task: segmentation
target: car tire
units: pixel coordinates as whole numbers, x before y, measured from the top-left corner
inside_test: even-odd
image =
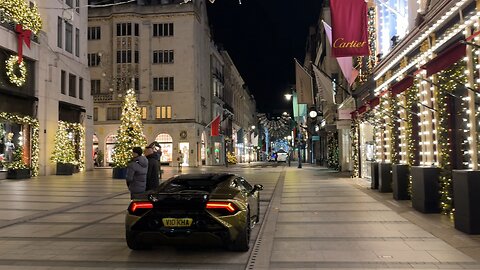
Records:
[[[139,240],[137,236],[137,233],[127,231],[126,234],[126,238],[127,246],[132,250],[142,250],[151,249],[151,246],[144,243]]]
[[[245,252],[249,250],[250,246],[250,237],[251,231],[250,212],[247,212],[247,216],[246,225],[242,231],[238,234],[236,239],[231,242],[229,246],[229,250]]]

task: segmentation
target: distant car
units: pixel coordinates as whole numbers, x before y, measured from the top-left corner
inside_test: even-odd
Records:
[[[288,157],[288,153],[282,150],[281,150],[277,152],[277,162],[287,162]]]
[[[183,244],[187,242],[219,242],[229,249],[237,251],[248,251],[250,246],[250,234],[253,227],[259,220],[259,191],[264,190],[262,185],[253,186],[242,177],[237,175],[223,173],[221,174],[187,174],[176,176],[162,183],[156,190],[145,195],[143,199],[134,199],[129,205],[125,220],[126,236],[126,241],[129,248],[134,250],[147,249],[155,245],[179,242]]]

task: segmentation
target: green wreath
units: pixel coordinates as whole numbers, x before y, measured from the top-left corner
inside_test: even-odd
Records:
[[[24,61],[22,61],[19,65],[18,62],[18,56],[12,54],[6,62],[6,73],[11,83],[15,84],[19,87],[23,85],[25,83],[26,79],[27,70]],[[18,75],[18,73],[16,69],[19,71],[20,75]]]

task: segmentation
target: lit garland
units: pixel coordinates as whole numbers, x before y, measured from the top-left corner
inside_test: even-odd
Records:
[[[390,118],[389,132],[390,148],[390,162],[393,164],[399,164],[399,157],[398,144],[400,133],[399,124],[395,117],[398,116],[397,113],[399,110],[398,102],[398,98],[390,91],[387,98],[389,104],[388,111]]]
[[[453,201],[452,166],[451,162],[452,150],[452,143],[450,140],[450,135],[451,131],[449,125],[449,121],[453,112],[449,112],[448,108],[449,100],[449,93],[452,93],[456,90],[457,84],[454,79],[464,84],[466,83],[466,78],[464,74],[465,67],[457,62],[457,63],[452,66],[438,75],[439,79],[439,83],[442,87],[438,88],[434,95],[438,105],[437,107],[438,113],[437,136],[440,174],[440,189],[442,213],[447,215],[453,218],[454,208]]]
[[[336,132],[334,133],[329,133],[327,137],[328,142],[328,156],[327,161],[328,167],[338,171],[340,170],[339,157],[339,152],[338,137],[337,139],[338,133]]]
[[[368,41],[370,49],[370,54],[368,57],[368,73],[371,74],[373,69],[376,64],[376,29],[375,25],[376,13],[376,8],[374,7],[370,7],[368,11]]]
[[[12,83],[20,87],[25,83],[26,79],[27,70],[26,68],[25,61],[22,61],[19,65],[18,60],[18,56],[15,55],[11,55],[7,61],[6,59],[6,73],[11,83]]]
[[[414,128],[418,126],[419,118],[417,114],[418,110],[419,97],[418,96],[418,83],[417,78],[411,87],[405,91],[406,107],[406,121],[405,131],[406,153],[406,158],[408,166],[410,171],[411,167],[419,165],[418,154],[419,141],[417,136],[414,136]],[[413,178],[410,172],[409,174],[409,184],[408,189],[409,195],[411,195],[412,187],[412,182]]]
[[[23,27],[31,31],[36,34],[42,27],[42,21],[35,2],[31,8],[29,3],[23,0],[2,0],[0,3],[0,18],[2,18],[2,22],[12,22],[23,25]]]
[[[11,122],[23,125],[29,125],[31,129],[31,150],[30,167],[33,176],[37,176],[39,172],[39,123],[37,119],[32,118],[28,116],[20,116],[4,112],[0,112],[0,122]]]
[[[132,157],[132,147],[143,147],[147,144],[143,132],[143,126],[141,120],[141,115],[139,111],[134,90],[132,89],[128,89],[122,107],[121,123],[116,136],[117,140],[112,157],[115,168],[125,168]]]
[[[470,113],[475,113],[477,144],[477,160],[472,160],[472,163],[477,162],[477,164],[480,164],[480,104],[480,93],[477,92],[474,96],[473,100],[470,100],[470,102],[474,102],[474,104],[478,104],[475,107],[475,111]],[[479,58],[480,50],[476,47],[472,45],[472,53],[470,57],[473,61],[474,70],[478,70],[480,66]],[[473,72],[474,79],[474,83],[473,88],[478,90],[480,87],[480,76],[479,72]],[[476,24],[475,23],[473,32],[476,32],[480,30],[480,25]],[[480,38],[479,36],[476,36],[473,41],[477,44],[479,44]],[[472,166],[473,168],[473,163]]]
[[[352,120],[351,131],[350,133],[351,139],[353,168],[351,177],[354,178],[358,178],[359,176],[359,129],[359,121],[355,116]]]

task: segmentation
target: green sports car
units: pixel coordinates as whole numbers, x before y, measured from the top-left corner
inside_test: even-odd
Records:
[[[248,251],[250,246],[250,234],[253,227],[259,220],[259,191],[263,189],[262,185],[253,186],[240,176],[226,173],[220,174],[187,174],[176,176],[164,182],[154,191],[150,191],[141,198],[132,200],[128,208],[125,221],[127,247],[134,250],[147,249],[155,245],[175,243],[185,245],[198,243],[215,242],[221,244],[231,250],[240,251]]]

